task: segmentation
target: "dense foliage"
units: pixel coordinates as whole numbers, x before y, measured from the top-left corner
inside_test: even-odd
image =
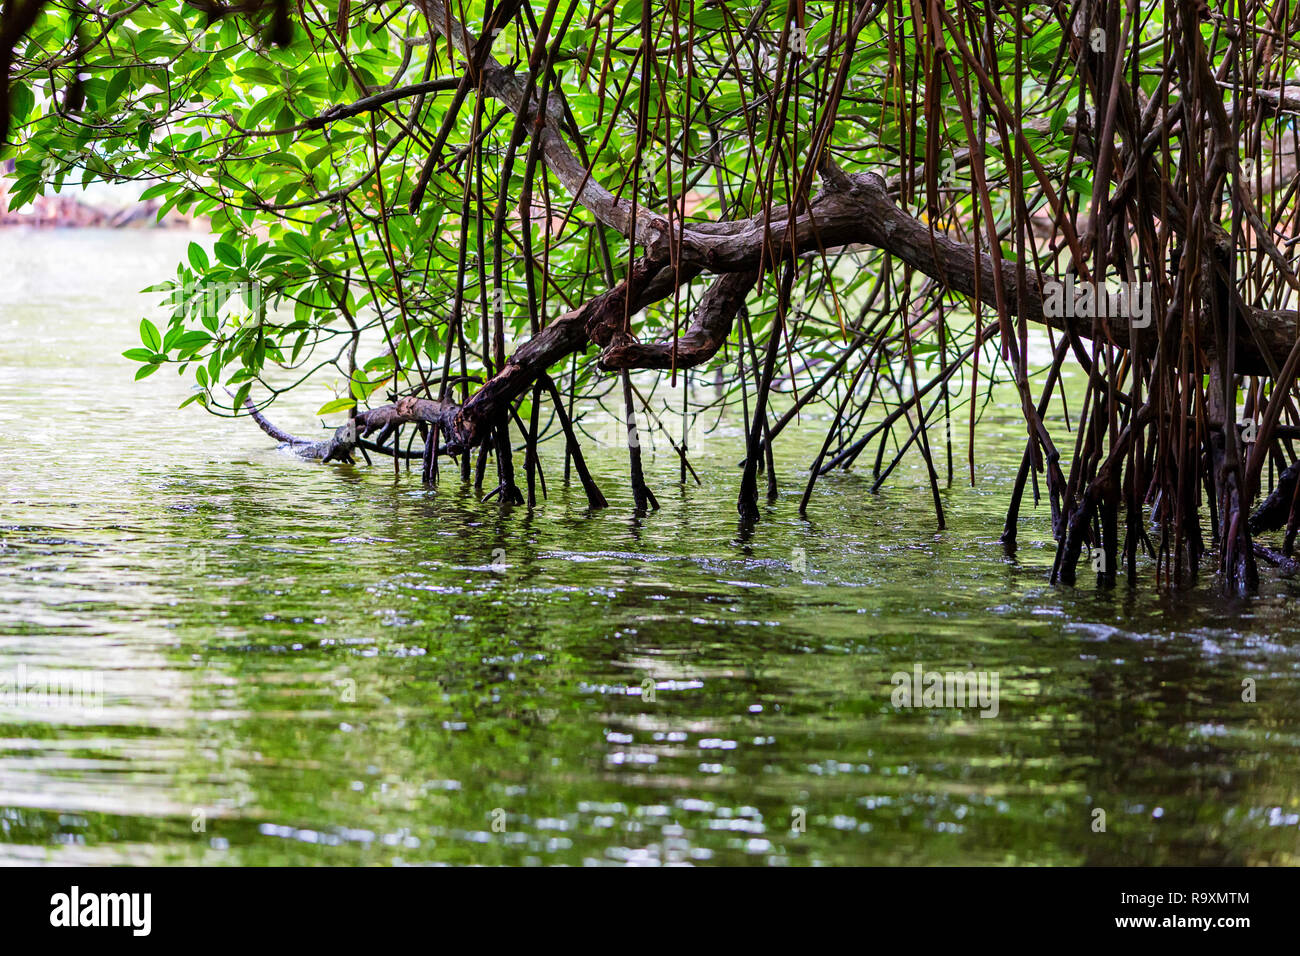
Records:
[[[1203,553],[1198,515],[1207,496],[1222,569],[1246,587],[1255,577],[1245,514],[1267,472],[1294,460],[1295,302],[1296,10],[1255,2],[1075,3],[770,2],[462,3],[166,2],[9,0],[4,9],[15,205],[74,182],[138,180],[162,208],[208,218],[218,236],[211,259],[198,244],[158,290],[179,293],[168,321],[141,323],[140,376],[172,363],[196,378],[195,400],[219,412],[266,400],[329,366],[336,393],[319,412],[349,415],[368,434],[413,422],[450,452],[496,456],[503,488],[514,494],[507,433],[522,433],[531,499],[539,438],[606,392],[628,417],[734,406],[743,416],[748,441],[740,511],[756,518],[755,473],[765,461],[773,498],[772,441],[795,412],[822,404],[833,421],[810,480],[873,449],[877,486],[911,448],[924,459],[941,527],[940,483],[953,480],[952,420],[968,425],[971,480],[977,411],[997,377],[1015,384],[1026,425],[1026,451],[1007,524],[1011,541],[1027,476],[1045,481],[1062,550],[1057,572],[1070,581],[1081,547],[1101,548],[1103,580],[1144,551],[1177,576]],[[1050,309],[1043,283],[1071,275],[1146,283],[1149,325]],[[1087,372],[1087,398],[1070,408],[1056,382],[1069,357]],[[1074,450],[1067,477],[1048,420],[1057,401]],[[687,365],[704,366],[718,391],[675,393]],[[1030,322],[1049,325],[1051,363],[1031,362]],[[355,450],[351,431],[310,450],[327,461]],[[1244,438],[1233,429],[1242,395],[1251,430]],[[678,367],[688,321],[698,348]],[[661,369],[652,385],[630,381],[633,369]],[[1147,507],[1160,528],[1154,544],[1143,524]],[[930,446],[935,421],[947,460]],[[643,483],[633,440],[633,485]]]
[[[297,377],[269,376],[280,387],[330,363],[352,384],[324,413],[428,382],[437,392],[455,342],[451,376],[480,378],[494,358],[481,319],[499,302],[508,344],[625,274],[629,242],[574,203],[523,144],[510,149],[516,118],[489,97],[456,98],[465,63],[429,27],[417,4],[303,5],[284,49],[270,42],[270,12],[213,18],[209,4],[110,2],[95,7],[51,3],[20,46],[12,100],[18,176],[11,203],[94,179],[143,181],[162,208],[209,218],[218,237],[212,261],[197,243],[167,288],[210,291],[208,296],[187,294],[166,328],[142,328],[141,375],[178,362],[195,376],[204,404],[230,405],[218,384],[247,389],[272,366],[295,370]],[[809,143],[828,110],[828,95],[856,6],[848,3],[676,3],[643,5],[635,0],[593,11],[585,4],[558,4],[511,19],[492,46],[498,60],[526,66],[542,50],[552,69],[541,81],[558,91],[595,180],[653,210],[700,219],[744,218],[815,185],[806,173]],[[919,72],[932,57],[929,39],[899,27],[909,11],[889,3],[856,39],[830,149],[846,168],[902,172],[906,194],[920,197],[934,217],[960,223],[947,204],[969,204],[969,178],[953,155],[967,137],[958,101],[916,102]],[[1024,111],[1049,118],[1029,139],[1048,168],[1065,167],[1069,138],[1063,131],[1077,95],[1058,57],[1065,28],[1048,8],[1034,6],[1023,45],[999,44],[1004,75],[1022,58]],[[846,343],[872,276],[864,251],[849,264],[809,261],[795,337],[800,364],[829,358]],[[641,337],[670,328],[693,300],[684,294],[649,311]],[[761,344],[773,307],[770,283],[751,301],[752,334]],[[244,315],[220,323],[210,304],[236,290],[245,294]],[[1001,182],[1007,175],[999,145],[990,144],[986,177]],[[335,119],[331,112],[369,97],[386,103]],[[476,1],[457,11],[471,25],[483,24],[484,4]],[[1091,185],[1077,158],[1070,188],[1085,195]],[[808,56],[784,56],[802,23]],[[938,184],[921,167],[927,152],[937,156]],[[428,164],[429,183],[411,212],[410,201]],[[937,339],[913,344],[919,356],[936,352]],[[1007,216],[1007,197],[995,195],[995,216]],[[653,51],[649,83],[641,50]],[[355,353],[358,335],[377,349]]]

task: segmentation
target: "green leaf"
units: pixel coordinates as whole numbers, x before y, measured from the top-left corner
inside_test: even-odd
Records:
[[[1084,197],[1091,197],[1093,190],[1093,185],[1091,181],[1081,176],[1072,176],[1068,182],[1068,188],[1073,191]]]
[[[271,95],[263,98],[256,103],[245,116],[242,125],[248,129],[255,129],[264,121],[266,117],[279,108],[283,99],[277,95]]]
[[[35,104],[35,97],[28,85],[21,83],[14,83],[11,94],[11,101],[12,123],[17,124],[26,120]]]
[[[1068,118],[1068,110],[1063,107],[1054,112],[1051,119],[1050,126],[1051,135],[1054,137],[1060,133],[1064,126]]]
[[[217,258],[222,262],[234,268],[238,268],[241,264],[241,257],[239,251],[233,246],[224,242],[217,242],[214,246],[214,252]]]
[[[209,267],[210,263],[206,252],[200,244],[192,241],[189,245],[187,252],[189,261],[195,270],[199,272],[205,272]]]
[[[276,129],[287,130],[296,125],[297,119],[286,105],[277,115],[276,124]],[[290,132],[283,132],[276,138],[281,150],[287,150],[292,142],[294,134]]]
[[[135,380],[138,381],[143,379],[155,373],[162,365],[155,363],[153,364],[145,365],[138,370],[135,376]]]
[[[204,346],[213,340],[209,333],[199,330],[189,330],[179,336],[173,346],[182,352],[195,350]]]
[[[618,17],[619,22],[624,23],[637,23],[641,22],[645,6],[644,0],[629,0],[623,6],[620,11]]]
[[[352,398],[338,398],[326,403],[318,410],[317,415],[322,416],[338,411],[355,407],[356,401]]]
[[[154,352],[160,351],[162,347],[162,337],[157,327],[148,319],[144,317],[140,324],[140,334],[142,342]]]
[[[279,79],[268,69],[258,66],[244,66],[239,68],[238,75],[242,78],[269,87],[279,87]]]
[[[297,233],[288,233],[283,237],[284,244],[288,247],[296,254],[305,259],[311,258],[311,248],[309,243],[306,238]]]
[[[122,95],[130,82],[130,70],[126,68],[118,68],[108,82],[104,97],[104,107],[112,107]]]

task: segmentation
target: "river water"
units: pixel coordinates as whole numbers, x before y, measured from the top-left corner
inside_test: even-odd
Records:
[[[593,467],[613,507],[593,514],[548,458],[549,499],[535,511],[480,503],[454,480],[431,492],[389,466],[322,466],[283,455],[253,425],[177,408],[188,386],[167,368],[138,384],[122,350],[138,345],[139,289],[172,272],[190,237],[181,233],[0,233],[0,861],[69,863],[950,864],[1294,864],[1300,861],[1300,586],[1267,575],[1259,598],[1224,602],[1208,582],[1188,593],[1052,588],[1045,512],[1026,510],[1019,553],[1008,558],[997,541],[1022,439],[1013,408],[995,409],[980,437],[978,483],[944,490],[949,530],[937,534],[922,472],[902,469],[873,497],[868,476],[842,475],[820,482],[805,522],[796,509],[821,422],[777,445],[782,497],[748,537],[736,526],[737,429],[722,429],[697,451],[702,486],[678,484],[676,458],[661,449],[646,462],[662,511],[639,519],[632,512],[623,452],[593,449]],[[894,707],[892,674],[972,671],[997,682],[996,717],[974,708]],[[275,405],[273,419],[302,434],[329,393],[320,385]]]

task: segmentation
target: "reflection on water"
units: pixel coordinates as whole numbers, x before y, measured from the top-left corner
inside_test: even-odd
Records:
[[[785,496],[747,539],[735,526],[735,438],[712,438],[696,463],[705,484],[680,490],[671,454],[649,460],[661,513],[634,519],[621,454],[595,452],[595,469],[614,507],[592,515],[549,460],[551,499],[534,512],[480,504],[453,481],[434,494],[387,468],[320,467],[278,454],[253,426],[175,409],[188,385],[165,370],[137,385],[120,350],[137,345],[138,289],[171,272],[189,237],[170,234],[0,232],[0,449],[0,675],[41,675],[49,692],[0,699],[0,860],[80,862],[381,863],[1296,863],[1300,833],[1297,586],[1269,578],[1259,598],[1225,605],[1211,595],[1054,589],[1045,583],[1053,554],[1041,513],[1027,513],[1019,555],[1007,559],[996,540],[1019,452],[1012,409],[980,441],[981,482],[944,492],[950,530],[936,535],[919,473],[899,473],[878,497],[855,475],[820,483],[807,523],[794,514],[816,431],[777,450]],[[975,709],[895,709],[891,674],[924,670],[998,673],[999,716],[982,720]],[[327,394],[323,387],[277,406],[275,418],[302,432]],[[80,675],[100,681],[98,706],[61,694]],[[1244,680],[1255,681],[1257,701],[1242,701]]]

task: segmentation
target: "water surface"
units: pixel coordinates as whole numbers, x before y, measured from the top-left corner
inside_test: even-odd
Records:
[[[782,497],[749,536],[736,525],[737,429],[709,436],[695,461],[704,485],[681,487],[671,450],[646,461],[662,511],[634,516],[621,452],[593,449],[593,467],[613,507],[589,514],[580,489],[564,490],[555,458],[546,461],[550,498],[534,511],[482,503],[452,480],[426,491],[413,473],[301,462],[280,452],[248,421],[223,421],[179,405],[189,384],[167,369],[138,384],[120,351],[136,345],[141,288],[172,272],[188,234],[0,231],[0,675],[85,675],[101,681],[101,708],[10,698],[0,708],[0,861],[70,863],[936,864],[1297,863],[1300,840],[1300,630],[1297,585],[1267,575],[1259,598],[1225,603],[1208,584],[1190,593],[1052,588],[1045,512],[1026,510],[1019,553],[1009,558],[997,542],[1022,435],[1011,408],[993,412],[979,442],[979,482],[943,491],[949,529],[937,534],[921,471],[902,470],[875,496],[868,476],[840,475],[819,484],[807,522],[795,513],[820,423],[777,447]],[[915,667],[999,674],[999,711],[894,708],[890,676]],[[324,382],[275,406],[276,421],[304,433],[329,393]],[[1256,681],[1257,701],[1241,700],[1245,679]]]

